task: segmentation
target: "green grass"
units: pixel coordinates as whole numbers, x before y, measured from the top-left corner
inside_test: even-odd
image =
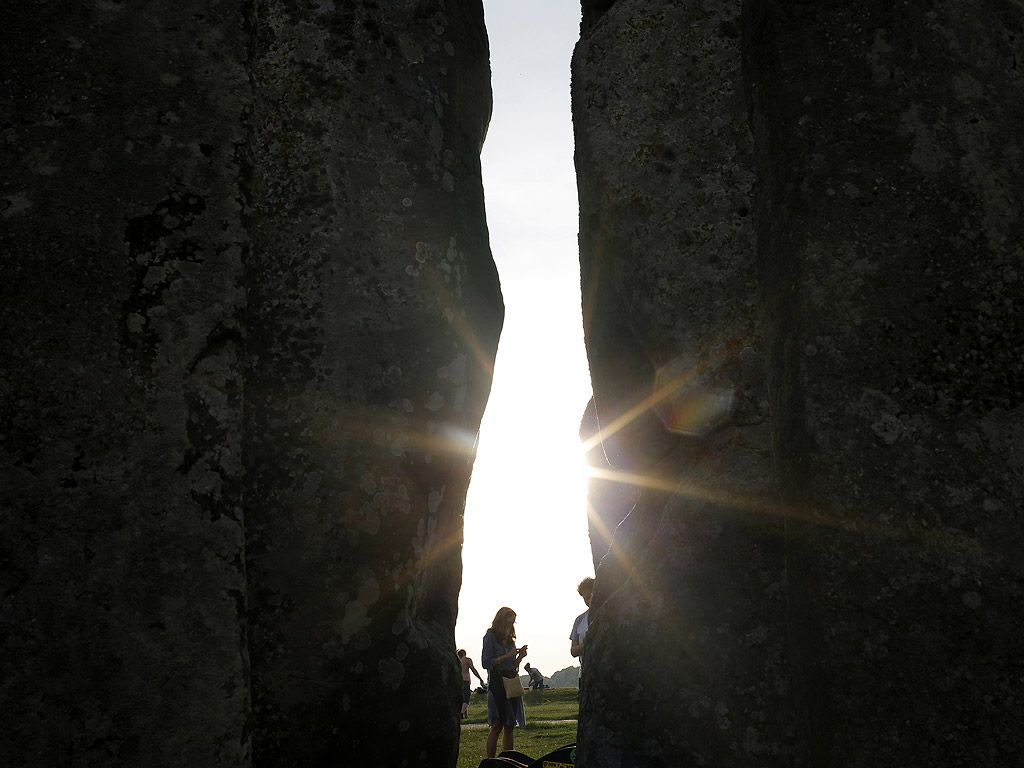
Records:
[[[576,741],[577,722],[555,722],[563,720],[576,720],[578,713],[577,688],[559,688],[540,691],[527,691],[524,700],[527,726],[515,728],[515,749],[536,759],[559,747]],[[486,755],[486,739],[488,730],[485,724],[487,711],[486,694],[473,693],[471,698],[468,718],[462,721],[459,757],[456,768],[476,768]],[[502,749],[499,739],[498,752]]]

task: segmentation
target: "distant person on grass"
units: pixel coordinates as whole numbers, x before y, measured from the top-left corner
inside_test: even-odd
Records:
[[[578,584],[578,592],[583,599],[588,609],[581,614],[575,619],[570,636],[571,645],[570,652],[573,657],[580,658],[580,681],[582,676],[584,661],[584,643],[588,628],[588,620],[589,608],[593,594],[595,579],[591,577],[587,577]]]
[[[529,677],[529,684],[532,691],[541,690],[544,686],[542,673],[534,667],[531,667],[531,663],[527,663],[523,666]]]
[[[484,668],[489,672],[487,697],[488,705],[488,723],[490,730],[487,737],[486,752],[488,758],[495,758],[498,736],[502,734],[502,751],[514,750],[514,727],[526,725],[523,697],[507,699],[502,678],[518,675],[519,662],[526,656],[528,645],[516,648],[514,624],[517,615],[509,607],[501,607],[484,636],[481,657]]]
[[[468,718],[468,705],[471,695],[471,682],[470,673],[475,674],[482,686],[484,682],[482,678],[464,649],[459,649],[457,653],[461,664],[463,695],[463,701],[461,711],[461,718]]]

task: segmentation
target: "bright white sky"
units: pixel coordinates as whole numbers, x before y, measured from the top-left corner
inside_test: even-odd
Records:
[[[499,271],[506,310],[489,403],[483,418],[476,461],[465,514],[464,571],[456,638],[486,678],[480,663],[481,639],[498,608],[507,605],[517,612],[517,643],[530,645],[527,660],[547,676],[574,663],[568,637],[574,618],[586,608],[575,589],[582,577],[594,575],[586,523],[585,477],[577,429],[592,391],[583,341],[577,240],[578,216],[570,109],[570,58],[579,35],[580,5],[578,0],[483,0],[490,44],[494,109],[482,157],[487,217],[492,251]],[[520,558],[516,565],[498,566],[498,542],[512,546]]]

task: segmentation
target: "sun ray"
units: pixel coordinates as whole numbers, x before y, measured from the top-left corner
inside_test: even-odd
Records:
[[[778,518],[816,528],[826,528],[837,531],[866,534],[886,538],[909,537],[909,532],[902,531],[893,525],[881,523],[865,515],[839,511],[820,505],[799,505],[794,503],[780,504],[764,494],[755,494],[727,488],[715,488],[689,483],[684,480],[673,481],[644,474],[613,470],[597,467],[587,467],[588,477],[654,490],[680,494],[725,508]]]
[[[689,386],[694,379],[707,371],[715,368],[737,348],[742,347],[747,343],[746,338],[741,336],[732,340],[728,343],[719,345],[720,353],[671,377],[661,384],[656,377],[651,393],[637,402],[606,425],[600,423],[599,430],[583,442],[583,451],[588,452],[601,442],[608,439],[633,422],[648,411],[652,410]],[[659,366],[659,374],[671,370],[672,363]],[[700,432],[674,429],[673,431],[697,435]]]

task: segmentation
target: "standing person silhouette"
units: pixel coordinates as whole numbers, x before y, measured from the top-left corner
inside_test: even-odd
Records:
[[[585,602],[587,609],[575,619],[570,635],[571,646],[569,651],[573,657],[580,658],[580,685],[582,677],[584,661],[584,647],[585,639],[588,629],[588,620],[589,608],[593,594],[595,579],[591,577],[587,577],[580,582],[577,588],[578,592]]]
[[[518,664],[526,656],[528,646],[516,647],[514,624],[517,615],[509,607],[501,607],[484,636],[481,657],[482,665],[488,672],[488,723],[490,727],[486,744],[486,754],[489,759],[495,757],[498,737],[501,733],[503,751],[514,750],[514,729],[516,725],[525,725],[525,713],[522,696],[510,700],[506,696],[502,678],[518,674]]]
[[[484,681],[464,649],[458,649],[457,654],[459,658],[461,667],[463,688],[463,701],[461,711],[461,718],[464,719],[468,717],[468,706],[471,695],[471,680],[470,673],[474,674],[483,686]]]

